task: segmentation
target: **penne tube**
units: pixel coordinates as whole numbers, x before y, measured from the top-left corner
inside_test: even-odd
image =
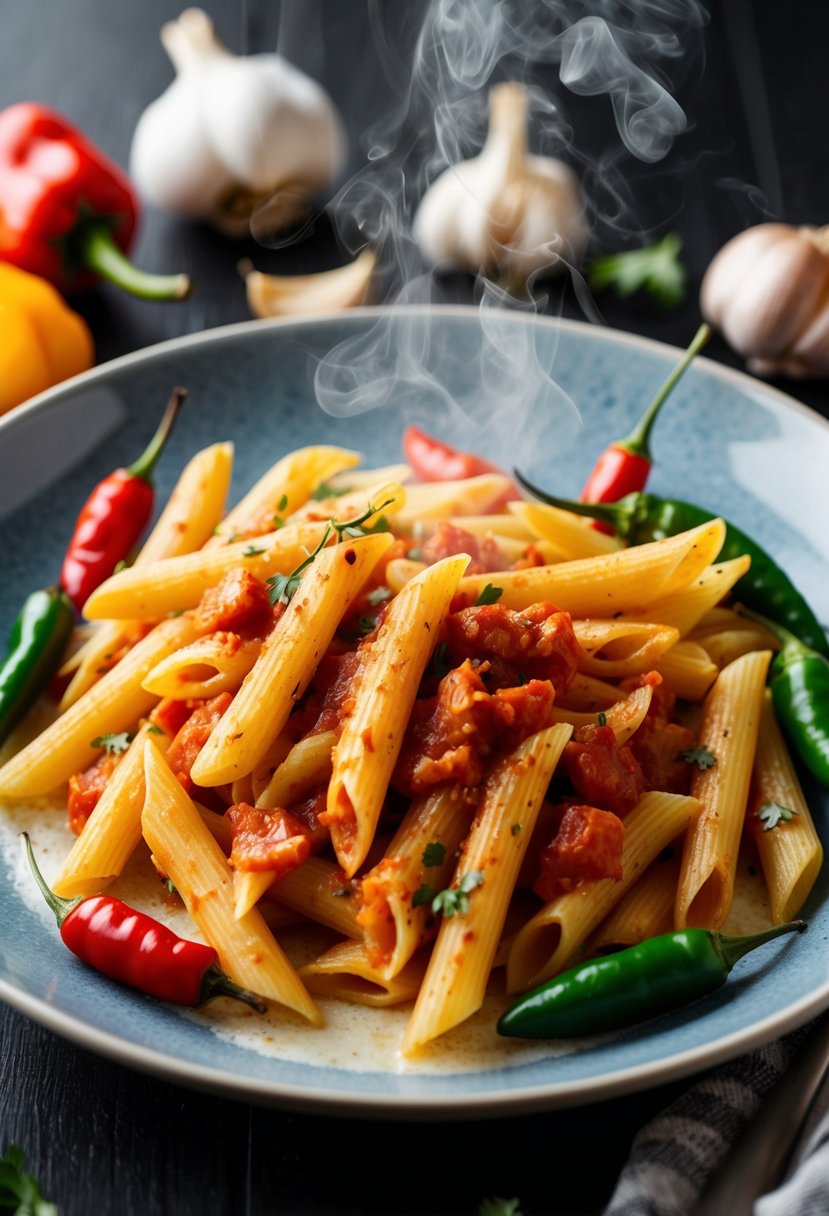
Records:
[[[431,915],[428,899],[414,905],[413,900],[417,892],[428,887],[436,893],[448,885],[456,865],[457,852],[468,831],[473,813],[460,788],[454,785],[444,787],[412,802],[383,859],[366,874],[361,883],[361,906],[356,920],[362,928],[368,956],[379,974],[390,978],[400,973],[425,939]]]
[[[762,648],[760,631],[751,628],[743,629],[737,628],[706,634],[701,642],[712,664],[719,670],[743,655]],[[775,649],[780,647],[776,644]]]
[[[269,891],[269,896],[313,921],[326,926],[347,937],[362,941],[362,931],[357,922],[358,902],[356,885],[347,879],[338,865],[322,857],[311,856],[303,865],[282,877]]]
[[[647,619],[677,628],[680,637],[684,637],[693,630],[704,616],[728,594],[736,583],[750,568],[750,559],[746,554],[728,561],[708,566],[688,585],[650,602],[647,609]]]
[[[501,537],[509,537],[513,539],[523,541],[526,545],[539,538],[539,534],[533,531],[519,515],[515,514],[496,514],[459,516],[450,518],[448,522],[469,532],[476,536],[485,537],[490,534],[497,534]],[[511,508],[519,504],[510,504]]]
[[[375,468],[362,468],[356,467],[343,470],[326,479],[325,483],[318,486],[315,496],[321,495],[324,486],[329,487],[336,496],[342,496],[346,490],[359,489],[364,490],[371,486],[384,482],[394,481],[404,484],[412,478],[411,466],[403,463]]]
[[[290,749],[274,772],[272,777],[257,796],[256,806],[266,808],[288,808],[301,800],[327,781],[331,774],[332,752],[337,737],[335,731],[322,731],[317,734],[305,736]]]
[[[597,678],[580,673],[576,673],[567,691],[557,698],[557,704],[578,710],[593,713],[606,709],[619,699],[619,690],[617,686]]]
[[[263,645],[258,660],[200,752],[191,770],[195,783],[212,787],[233,781],[251,772],[283,729],[296,702],[301,698],[350,603],[354,600],[393,541],[389,533],[363,536],[323,550],[303,573],[299,587]]]
[[[377,639],[361,646],[361,664],[354,681],[351,710],[345,718],[334,754],[326,811],[320,819],[329,826],[337,859],[350,878],[365,860],[372,843],[389,782],[423,673],[437,642],[438,635],[469,559],[463,555],[443,559],[414,579],[392,600]]]
[[[239,985],[294,1010],[314,1025],[322,1026],[322,1016],[293,968],[272,935],[260,913],[254,908],[242,919],[233,918],[232,872],[224,855],[193,804],[153,743],[147,740],[144,752],[146,797],[141,821],[143,833],[156,861],[172,881],[200,932],[217,952],[222,969]]]
[[[699,735],[701,743],[715,758],[714,764],[694,774],[691,791],[701,804],[702,812],[686,838],[675,908],[676,928],[697,927],[718,930],[727,918],[731,906],[739,841],[745,819],[750,780],[759,729],[765,683],[772,652],[760,651],[741,657],[722,671],[705,701]]]
[[[603,711],[604,724],[612,728],[619,746],[623,745],[639,727],[647,714],[653,696],[653,685],[644,684]],[[557,706],[553,706],[553,715],[557,722],[568,723],[575,728],[597,724],[597,714],[581,712]]]
[[[135,559],[133,566],[145,566],[155,561],[188,553],[200,548],[211,535],[222,514],[232,471],[233,444],[217,443],[197,453],[184,468],[161,514]],[[100,622],[74,657],[70,669],[74,674],[61,699],[58,709],[62,712],[90,687],[111,663],[112,657],[131,641],[131,622]]]
[[[679,698],[698,703],[703,700],[717,676],[718,669],[701,646],[689,640],[684,640],[679,642],[655,664],[655,670],[662,676],[666,683]]]
[[[591,557],[616,551],[621,547],[618,539],[599,530],[582,517],[547,504],[513,501],[508,504],[510,512],[534,535],[544,539],[555,549],[559,560],[571,560]]]
[[[53,886],[53,890],[63,898],[85,897],[102,891],[121,873],[141,839],[141,815],[145,796],[144,775],[144,744],[151,736],[161,752],[165,752],[171,740],[145,723],[139,730],[111,776],[104,791],[72,848]]]
[[[318,445],[290,451],[272,466],[226,516],[216,529],[215,535],[209,542],[210,547],[222,546],[231,537],[245,538],[268,532],[274,528],[276,518],[282,521],[303,505],[320,485],[342,470],[351,469],[359,463],[359,455],[353,451],[333,446]]]
[[[571,731],[568,726],[556,725],[525,740],[515,751],[496,764],[485,783],[478,812],[467,839],[452,884],[463,892],[466,879],[474,878],[464,905],[452,916],[444,914],[422,986],[400,1047],[404,1056],[414,1055],[419,1048],[468,1018],[481,1007],[515,884],[545,793]]]
[[[168,656],[155,666],[143,682],[143,688],[159,696],[181,700],[210,698],[222,692],[236,692],[258,657],[262,644],[260,639],[242,639],[235,633],[221,632],[204,636]]]
[[[624,678],[649,671],[679,639],[679,632],[674,628],[659,624],[620,620],[580,620],[573,623],[574,633],[583,650],[579,665],[580,672],[600,678]]]
[[[583,883],[544,906],[516,935],[508,958],[507,987],[510,992],[530,989],[544,982],[568,967],[578,959],[583,944],[662,850],[688,828],[700,811],[700,804],[694,797],[649,791],[624,819],[625,833],[622,857],[622,879],[609,878]]]
[[[406,584],[423,572],[427,567],[424,562],[406,558],[395,558],[388,562],[385,571],[385,581],[388,586],[395,594],[400,592]]]
[[[321,541],[325,523],[308,523],[287,526],[269,534],[151,563],[146,566],[127,568],[112,576],[92,593],[83,610],[88,619],[157,619],[171,613],[196,607],[205,592],[216,585],[231,570],[241,567],[261,581],[276,573],[290,573]]]
[[[44,731],[0,768],[0,794],[13,797],[46,794],[57,788],[73,774],[86,768],[96,760],[99,753],[92,746],[92,740],[104,734],[132,730],[158,699],[143,689],[142,684],[150,670],[165,656],[194,639],[197,631],[193,616],[186,615],[162,622],[132,648],[116,668],[106,674]]]
[[[676,855],[666,860],[657,858],[601,923],[586,945],[586,954],[593,955],[638,944],[650,938],[671,932],[674,926],[674,905],[680,866],[680,856]]]
[[[795,917],[805,902],[822,867],[823,849],[787,748],[776,719],[770,692],[766,689],[763,700],[748,822],[757,847],[770,898],[772,918],[775,924],[785,923]],[[774,814],[780,816],[774,826],[766,828],[766,823],[774,821]],[[793,813],[785,819],[786,810]],[[767,818],[759,818],[764,810]]]
[[[350,940],[339,943],[309,964],[301,968],[299,973],[310,992],[320,997],[337,999],[374,1007],[389,1007],[413,1000],[421,986],[427,961],[420,957],[411,960],[400,973],[392,977],[385,976],[373,966],[362,943]]]
[[[406,500],[407,492],[399,482],[386,480],[349,490],[341,496],[324,501],[316,501],[310,502],[288,520],[289,524],[305,521],[314,521],[336,519],[340,521],[356,517],[362,514],[370,504],[385,504],[381,514],[397,515]]]
[[[617,613],[640,614],[654,600],[689,584],[714,560],[724,541],[725,525],[721,519],[715,519],[687,532],[661,540],[594,557],[563,562],[556,565],[502,573],[497,578],[503,593],[498,602],[513,609],[522,609],[542,600],[549,600],[575,617],[612,617]],[[492,575],[472,575],[462,579],[460,590],[468,602],[473,602],[491,579]]]
[[[410,531],[424,521],[443,519],[449,516],[475,516],[486,513],[498,502],[502,502],[515,491],[513,484],[506,475],[489,473],[461,480],[410,484],[407,488],[406,506],[396,515],[396,524],[404,531]]]

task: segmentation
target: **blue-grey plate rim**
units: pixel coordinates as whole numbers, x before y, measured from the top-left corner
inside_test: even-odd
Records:
[[[84,1048],[132,1068],[175,1083],[250,1102],[324,1114],[411,1119],[502,1117],[602,1100],[673,1081],[736,1056],[798,1027],[829,1006],[829,978],[807,995],[786,1008],[712,1041],[643,1063],[565,1083],[548,1082],[507,1089],[494,1085],[479,1092],[405,1095],[360,1092],[359,1073],[353,1072],[354,1086],[341,1093],[317,1084],[277,1083],[185,1061],[98,1028],[31,995],[0,977],[0,999],[26,1016]],[[104,363],[35,397],[0,420],[0,447],[12,430],[76,391],[78,387],[106,381],[112,373],[184,348],[197,347],[256,331],[306,328],[342,319],[343,313],[320,313],[312,316],[241,322],[175,338]],[[739,393],[760,394],[771,403],[800,415],[829,436],[829,422],[801,403],[772,386],[709,359],[698,356],[696,363],[709,376],[733,387]],[[665,355],[680,352],[667,344],[628,333],[566,319],[524,314],[522,324],[595,335],[614,346]],[[417,306],[395,307],[394,316],[428,312],[437,317],[469,319],[475,309],[452,305],[424,309]],[[347,316],[372,322],[390,311],[384,308],[351,309]],[[462,1091],[463,1073],[452,1078]]]

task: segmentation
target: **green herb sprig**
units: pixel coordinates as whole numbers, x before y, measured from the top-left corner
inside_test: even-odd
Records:
[[[91,741],[91,747],[96,748],[101,748],[109,755],[118,755],[127,750],[134,737],[133,735],[125,731],[116,733],[109,733],[98,736]]]
[[[660,242],[641,248],[595,258],[589,265],[587,275],[589,287],[595,291],[611,289],[620,297],[627,297],[640,290],[646,291],[665,307],[673,307],[682,301],[687,291],[687,272],[679,257],[683,241],[675,234],[668,234]]]
[[[25,1154],[17,1145],[11,1145],[4,1157],[0,1158],[0,1211],[12,1213],[16,1216],[58,1216],[57,1206],[44,1199],[38,1183],[32,1176],[24,1171]]]

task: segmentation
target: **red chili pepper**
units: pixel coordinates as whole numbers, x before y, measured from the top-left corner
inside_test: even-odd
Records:
[[[660,408],[694,357],[710,338],[711,330],[705,323],[699,329],[680,362],[662,386],[633,431],[626,437],[612,444],[601,454],[581,492],[580,499],[585,502],[615,502],[628,494],[644,490],[653,462],[650,446],[650,434]],[[612,532],[605,524],[593,524],[603,531]]]
[[[450,480],[461,480],[488,473],[503,473],[502,469],[476,455],[458,450],[434,438],[415,426],[409,425],[404,432],[402,442],[404,457],[420,481],[427,482]]]
[[[136,295],[154,299],[178,299],[190,293],[191,285],[187,275],[164,276],[144,273],[127,259],[138,216],[138,203],[133,187],[124,172],[57,112],[35,103],[19,103],[0,112],[0,259],[47,279],[64,291],[80,291],[92,285],[99,275]]]
[[[111,896],[99,895],[64,899],[56,895],[45,882],[35,860],[29,836],[24,831],[23,838],[28,860],[37,883],[47,903],[55,915],[64,944],[82,961],[103,974],[158,999],[192,1007],[199,1006],[218,996],[229,996],[244,1002],[260,1012],[266,1012],[266,1004],[260,996],[235,984],[217,965],[218,954],[212,947],[180,938],[166,926]]]
[[[151,516],[154,498],[152,474],[186,395],[186,390],[177,387],[173,393],[155,435],[139,459],[127,468],[116,469],[95,487],[81,511],[63,562],[60,583],[79,613],[91,593],[112,574],[119,562],[125,560],[139,538]]]

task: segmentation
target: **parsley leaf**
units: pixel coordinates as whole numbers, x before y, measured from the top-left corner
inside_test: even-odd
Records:
[[[423,883],[414,893],[412,897],[412,908],[417,907],[431,902],[434,897],[434,890],[428,885]]]
[[[44,1199],[37,1181],[23,1170],[25,1158],[23,1151],[17,1145],[11,1145],[8,1149],[6,1156],[0,1159],[0,1210],[13,1212],[18,1216],[57,1216],[58,1210],[56,1206]]]
[[[159,726],[155,724],[150,724],[147,728],[147,733],[155,735],[164,735],[165,731]]]
[[[763,804],[757,812],[757,816],[763,823],[764,831],[772,830],[784,822],[789,822],[798,814],[797,810],[773,801]]]
[[[442,911],[445,918],[449,918],[457,914],[463,916],[469,911],[469,894],[484,883],[484,874],[479,871],[471,871],[462,877],[456,888],[448,888],[434,896],[431,906],[432,912],[436,915]]]
[[[695,764],[699,770],[704,771],[712,767],[716,764],[716,756],[704,746],[682,750],[681,754],[682,758],[689,764]]]
[[[660,241],[652,245],[594,259],[588,269],[588,283],[595,292],[610,288],[619,296],[626,297],[641,289],[649,293],[664,307],[676,306],[684,297],[687,289],[687,273],[679,257],[683,241],[675,234],[668,234]]]
[[[277,511],[280,513],[284,512],[288,505],[289,500],[287,494],[283,494],[279,501],[277,505]]]
[[[127,750],[134,736],[125,731],[124,732],[104,734],[93,739],[90,745],[94,748],[103,748],[107,755],[117,755]]]
[[[423,865],[428,868],[436,867],[441,865],[445,859],[446,849],[444,845],[438,841],[427,843],[423,851],[421,859]]]
[[[487,583],[479,593],[472,606],[484,606],[496,603],[503,594],[503,588],[489,583]]]
[[[248,545],[242,552],[242,557],[252,557],[263,553],[267,550],[263,547],[259,547],[252,545]]]
[[[478,1216],[522,1216],[519,1199],[513,1198],[508,1200],[500,1197],[483,1200],[479,1208]]]

